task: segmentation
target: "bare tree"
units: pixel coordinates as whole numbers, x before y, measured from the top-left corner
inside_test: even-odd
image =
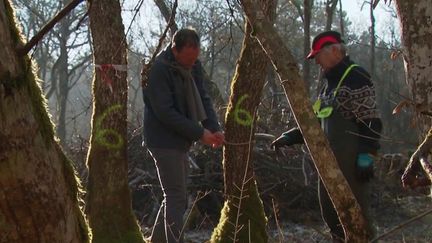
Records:
[[[91,143],[88,154],[87,163],[89,167],[88,189],[86,209],[93,232],[93,242],[144,242],[142,234],[132,211],[130,192],[128,186],[127,135],[127,63],[126,40],[121,15],[120,1],[112,1],[92,0],[89,6],[90,25],[93,43],[95,69],[95,77],[93,81],[93,109]]]
[[[339,0],[326,0],[325,7],[326,5],[325,10],[327,18],[326,21],[325,30],[331,30],[333,21],[333,15],[335,11],[338,1]]]
[[[431,124],[432,110],[432,82],[430,77],[432,76],[432,66],[430,65],[432,58],[429,53],[432,49],[432,26],[430,23],[430,17],[432,14],[432,7],[428,1],[424,0],[419,1],[395,0],[394,2],[396,6],[397,12],[402,28],[403,56],[405,64],[406,80],[413,98],[413,101],[404,101],[411,104],[417,115],[418,125],[420,132],[420,136],[419,141],[424,140],[412,156],[403,176],[402,181],[405,186],[415,183],[413,179],[415,177],[413,168],[420,163],[430,179],[432,179],[432,171],[431,166],[427,161],[428,156],[432,148],[432,128]]]
[[[406,70],[406,80],[413,98],[413,104],[419,115],[419,119],[418,123],[421,134],[420,142],[424,138],[431,125],[431,121],[430,116],[423,116],[431,113],[432,107],[432,81],[430,77],[432,76],[432,67],[430,64],[432,61],[428,51],[432,50],[432,26],[430,23],[430,17],[432,14],[432,7],[427,0],[416,1],[396,0],[394,2],[396,6],[397,12],[402,28],[403,56]]]
[[[344,229],[347,242],[367,242],[367,231],[366,222],[361,212],[361,210],[347,182],[339,168],[336,159],[322,130],[313,112],[304,86],[300,76],[298,67],[293,57],[290,52],[285,46],[283,39],[278,35],[274,28],[263,16],[265,16],[262,10],[255,9],[258,5],[256,0],[242,0],[241,3],[246,13],[249,22],[253,27],[255,35],[265,52],[269,57],[278,73],[286,94],[288,100],[309,151],[321,178],[329,194],[337,212],[340,220]]]
[[[79,28],[78,22],[84,14],[85,8],[81,6],[72,10],[70,14],[62,18],[58,25],[47,34],[44,39],[40,40],[35,49],[35,58],[40,67],[39,73],[44,80],[43,86],[47,98],[55,100],[54,114],[57,131],[57,135],[60,139],[62,145],[66,145],[67,131],[67,119],[68,105],[70,98],[70,92],[77,82],[83,75],[83,70],[90,61],[90,53],[87,38],[88,28]],[[51,17],[70,2],[69,0],[62,0],[57,2],[45,0],[32,1],[28,0],[15,0],[21,8],[21,19],[25,20],[24,30],[27,36],[33,34],[43,27]],[[72,50],[77,54],[70,55]]]
[[[224,149],[224,181],[226,198],[219,223],[213,233],[211,242],[245,242],[252,239],[256,242],[267,242],[266,221],[262,202],[260,198],[254,176],[252,160],[253,136],[255,129],[255,116],[265,81],[269,61],[257,40],[251,37],[252,31],[252,26],[246,22],[246,31],[243,42],[243,46],[232,82],[232,92],[226,117],[226,143]],[[274,17],[276,0],[264,0],[258,2],[267,15]]]
[[[66,158],[54,137],[54,129],[46,110],[45,103],[32,63],[27,55],[21,55],[16,48],[23,46],[22,37],[15,23],[14,13],[10,1],[1,1],[0,6],[0,51],[0,113],[2,117],[0,124],[0,192],[0,216],[1,220],[0,235],[0,242],[90,242],[89,230],[78,204],[78,186],[71,162]]]
[[[303,71],[303,79],[305,82],[305,86],[308,87],[312,87],[309,85],[310,75],[310,61],[305,58],[308,54],[311,46],[310,39],[311,34],[310,33],[312,10],[314,1],[312,0],[304,0],[303,14],[304,18],[303,17],[304,35],[304,49],[303,54],[304,52]]]

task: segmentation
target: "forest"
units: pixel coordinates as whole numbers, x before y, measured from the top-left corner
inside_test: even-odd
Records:
[[[211,98],[225,136],[224,145],[216,149],[197,141],[189,151],[188,202],[183,229],[184,242],[333,242],[321,215],[318,194],[318,180],[323,182],[343,228],[346,242],[431,242],[432,206],[430,186],[432,179],[431,149],[432,143],[432,6],[428,0],[356,0],[367,15],[360,25],[346,9],[346,0],[187,0],[136,0],[1,0],[0,5],[0,204],[0,242],[148,242],[163,196],[154,161],[143,140],[144,120],[143,90],[156,57],[170,42],[177,30],[188,27],[196,30],[201,39],[200,60],[204,69],[204,85]],[[374,176],[370,183],[371,189],[370,202],[375,236],[367,238],[364,215],[311,108],[323,86],[324,76],[315,61],[306,59],[315,36],[326,30],[335,30],[341,34],[351,59],[368,71],[372,78],[383,129],[380,134],[380,148],[373,165]],[[300,128],[305,143],[275,150],[269,145],[282,133],[294,127]],[[377,9],[390,13],[391,19],[383,20]],[[387,27],[379,28],[378,22]]]

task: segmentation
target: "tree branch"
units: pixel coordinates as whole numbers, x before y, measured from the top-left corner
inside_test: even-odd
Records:
[[[170,17],[165,30],[159,40],[158,46],[157,47],[148,63],[144,63],[141,73],[141,77],[142,87],[144,87],[147,85],[148,77],[148,73],[155,59],[157,54],[158,54],[163,42],[166,37],[168,31],[171,27],[171,26],[175,25],[175,18],[176,10],[178,5],[178,1],[176,0],[175,0]]]
[[[42,28],[33,38],[22,47],[17,50],[20,55],[25,55],[42,39],[44,35],[50,31],[54,26],[57,23],[71,11],[80,3],[85,0],[73,0],[67,5],[55,16],[44,26]]]

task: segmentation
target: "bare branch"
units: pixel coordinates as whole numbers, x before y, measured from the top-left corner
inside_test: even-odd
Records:
[[[67,5],[40,30],[28,43],[26,43],[24,47],[18,48],[18,53],[21,55],[25,55],[42,39],[44,35],[50,31],[54,26],[57,23],[71,11],[80,3],[85,0],[73,0]]]

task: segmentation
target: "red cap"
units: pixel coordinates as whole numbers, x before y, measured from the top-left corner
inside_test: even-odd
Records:
[[[335,31],[328,31],[322,33],[315,37],[312,44],[312,48],[310,52],[307,56],[308,57],[305,58],[310,59],[314,58],[317,53],[327,44],[334,44],[343,43],[343,41],[342,41],[339,33]]]

